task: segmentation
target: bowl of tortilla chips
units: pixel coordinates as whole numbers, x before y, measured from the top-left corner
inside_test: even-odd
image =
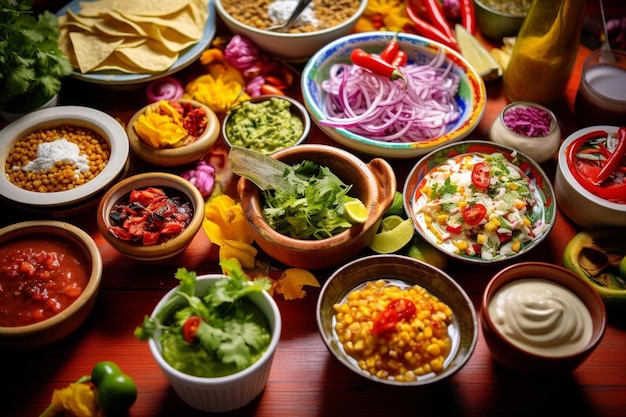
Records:
[[[65,54],[69,57],[74,69],[72,76],[90,82],[109,85],[121,85],[142,83],[174,73],[195,61],[214,37],[216,29],[214,3],[208,0],[169,0],[165,2],[157,2],[150,0],[135,0],[128,2],[109,0],[82,1],[74,0],[57,12],[60,34],[59,43]]]

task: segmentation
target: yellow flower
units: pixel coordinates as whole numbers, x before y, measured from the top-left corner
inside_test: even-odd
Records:
[[[62,411],[67,411],[77,417],[93,417],[100,416],[101,413],[98,407],[95,392],[89,384],[79,383],[71,383],[68,387],[58,390],[54,390],[52,397],[52,404],[55,410]]]
[[[225,113],[234,106],[251,98],[245,92],[245,82],[240,72],[230,65],[217,62],[212,62],[207,67],[208,73],[200,76],[188,83],[185,88],[184,98],[196,100],[203,103],[216,113]]]

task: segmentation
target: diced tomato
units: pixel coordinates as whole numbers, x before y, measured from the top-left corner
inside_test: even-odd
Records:
[[[142,242],[144,246],[149,246],[157,244],[159,239],[160,233],[161,232],[151,232],[145,231],[142,235]]]
[[[181,232],[184,228],[184,225],[180,223],[176,222],[168,222],[161,228],[161,233],[166,234],[177,234]]]
[[[486,162],[482,161],[475,164],[472,170],[471,178],[473,183],[477,188],[481,189],[485,189],[489,187],[490,183],[490,166]]]
[[[408,299],[395,299],[388,304],[387,309],[395,310],[397,313],[400,320],[406,320],[410,319],[415,316],[416,312],[416,308],[414,303]]]
[[[512,238],[512,234],[510,233],[501,233],[497,232],[496,235],[497,235],[500,242],[501,243],[505,243],[511,240]]]
[[[478,203],[473,205],[468,205],[462,209],[462,217],[466,224],[471,225],[477,225],[485,217],[486,213],[486,207],[482,204]]]
[[[460,224],[452,224],[448,223],[446,226],[446,231],[450,233],[457,234],[463,233],[462,232],[462,225]]]
[[[384,309],[375,320],[372,330],[372,333],[378,335],[392,330],[395,326],[400,320],[400,318],[397,311],[393,309]]]

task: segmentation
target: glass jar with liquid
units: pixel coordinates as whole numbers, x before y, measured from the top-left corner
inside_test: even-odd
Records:
[[[585,0],[535,0],[518,34],[509,63],[503,77],[504,89],[509,101],[530,101],[546,105],[554,102],[561,98],[570,78],[578,51],[583,23]]]

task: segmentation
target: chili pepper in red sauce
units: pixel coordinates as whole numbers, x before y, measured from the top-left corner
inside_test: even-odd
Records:
[[[606,131],[599,130],[590,132],[582,136],[570,144],[566,151],[566,156],[569,167],[573,177],[584,189],[597,196],[608,200],[622,203],[626,203],[626,184],[613,183],[602,186],[594,184],[591,178],[597,178],[601,168],[587,160],[582,160],[576,156],[580,151],[580,149],[587,141],[608,136]],[[621,146],[623,141],[619,141]],[[624,128],[619,129],[624,131]]]
[[[410,0],[406,4],[406,14],[413,24],[413,27],[418,34],[432,40],[443,44],[460,53],[460,49],[455,37],[446,35],[434,26],[421,17],[420,16],[415,8],[418,7]]]
[[[461,11],[461,23],[470,34],[475,34],[476,30],[476,24],[475,11],[474,7],[473,0],[459,0]]]
[[[443,33],[450,39],[454,39],[454,35],[452,31],[451,27],[445,16],[441,5],[438,0],[423,0],[427,13],[428,17],[433,25]]]
[[[351,57],[352,63],[368,70],[376,74],[393,80],[402,79],[406,88],[407,85],[407,80],[405,74],[389,63],[374,55],[372,55],[359,48],[352,50]]]
[[[196,333],[201,323],[201,318],[197,316],[190,316],[185,322],[182,329],[183,333],[183,339],[189,343],[193,343],[196,338]]]
[[[620,127],[617,133],[616,139],[619,141],[613,152],[597,175],[592,180],[595,185],[599,185],[603,182],[617,169],[620,164],[622,159],[626,153],[626,128]]]

